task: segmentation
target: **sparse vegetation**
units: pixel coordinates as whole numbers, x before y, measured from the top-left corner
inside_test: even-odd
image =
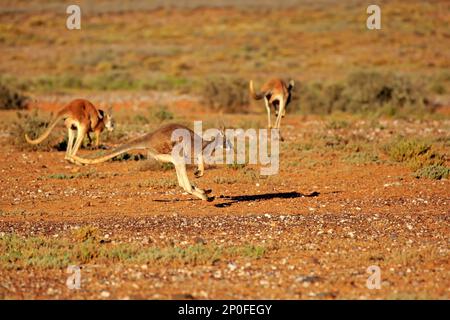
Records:
[[[165,106],[159,106],[156,111],[154,111],[153,115],[158,121],[163,122],[168,120],[172,120],[174,117],[173,113],[169,111],[167,107]]]
[[[165,163],[159,162],[151,158],[146,160],[148,161],[143,161],[139,166],[139,170],[142,171],[169,171],[174,170],[174,165],[171,163]]]
[[[383,147],[389,156],[393,161],[405,163],[414,170],[417,170],[426,166],[439,165],[443,165],[445,161],[444,157],[433,149],[431,144],[423,140],[402,138],[400,137]]]
[[[219,184],[233,184],[237,182],[237,179],[233,178],[229,178],[218,176],[219,177],[214,177],[213,182]]]
[[[0,81],[0,110],[11,109],[25,109],[27,105],[28,99],[24,94],[8,86]]]
[[[319,114],[330,114],[336,112],[346,112],[354,114],[369,114],[393,116],[400,115],[420,114],[435,111],[432,107],[427,105],[428,92],[426,92],[422,84],[408,76],[394,73],[384,73],[363,71],[349,74],[346,80],[341,83],[321,84],[323,83],[312,83],[306,84],[300,88],[301,92],[294,94],[294,100],[291,107],[304,113]],[[336,125],[342,125],[339,123],[330,123],[331,126]]]
[[[343,149],[348,145],[349,141],[348,139],[340,135],[336,134],[328,134],[326,135],[318,136],[317,138],[321,140],[322,143],[325,147],[334,149],[338,150],[342,150]]]
[[[235,161],[232,163],[227,164],[227,167],[230,168],[234,170],[238,170],[242,169],[246,167],[246,164],[244,163],[239,163],[236,161]]]
[[[138,186],[141,188],[147,188],[149,187],[159,189],[169,189],[174,188],[178,186],[178,181],[174,178],[170,178],[162,177],[164,178],[152,179],[148,179],[142,182],[139,182]]]
[[[15,145],[0,143],[0,253],[0,299],[321,299],[448,298],[447,215],[450,141],[449,102],[450,85],[448,31],[442,22],[449,19],[448,1],[392,1],[383,11],[383,21],[389,21],[389,32],[367,32],[364,21],[367,3],[339,1],[193,1],[100,0],[83,18],[82,32],[59,33],[57,27],[65,26],[60,1],[7,1],[0,7],[1,84],[34,98],[28,113],[15,120],[16,110],[0,110],[0,141],[11,139]],[[282,126],[284,141],[280,143],[279,174],[261,177],[261,165],[247,164],[207,165],[204,177],[190,181],[210,190],[211,202],[196,201],[179,187],[173,166],[146,159],[135,150],[100,165],[78,166],[63,160],[64,152],[29,152],[35,150],[65,150],[67,130],[60,124],[42,145],[32,146],[25,143],[24,132],[35,138],[47,127],[51,113],[71,98],[86,97],[99,107],[114,107],[115,131],[103,133],[101,151],[82,151],[82,157],[95,158],[170,121],[192,127],[193,120],[203,120],[203,129],[220,126],[221,117],[229,128],[259,129],[268,126],[263,101],[249,100],[248,81],[253,78],[257,89],[269,77],[298,80]],[[364,290],[370,264],[382,268],[382,290]],[[80,265],[82,276],[81,290],[68,290],[66,267],[71,264]],[[281,34],[286,41],[272,41],[273,34]],[[196,168],[193,164],[187,169],[190,178]]]
[[[375,154],[363,152],[354,152],[352,153],[347,155],[343,157],[343,161],[350,164],[360,164],[375,163],[379,162],[379,157]]]
[[[350,124],[349,123],[348,121],[340,119],[332,119],[326,124],[326,128],[329,129],[335,130],[348,128]]]
[[[428,165],[421,168],[417,170],[414,174],[415,178],[427,178],[431,179],[438,180],[445,178],[448,178],[450,174],[450,168],[446,167],[447,166],[432,164],[434,165]]]
[[[134,243],[107,243],[102,240],[97,229],[90,227],[82,227],[74,231],[74,242],[69,239],[55,239],[43,237],[22,237],[12,234],[0,236],[0,247],[2,254],[0,258],[0,267],[7,269],[18,269],[30,267],[49,269],[58,268],[64,268],[72,264],[80,265],[90,263],[103,263],[107,262],[126,263],[147,263],[165,265],[210,265],[219,261],[233,258],[260,259],[266,252],[266,247],[250,245],[230,246],[218,245],[214,243],[189,245],[185,246],[169,246],[165,247],[145,246]]]
[[[95,241],[99,241],[101,234],[100,236],[100,231],[98,228],[88,225],[73,229],[72,232],[72,237],[73,237],[75,241],[80,242]]]
[[[44,75],[37,77],[23,79],[21,78],[13,78],[12,82],[17,84],[26,89],[33,92],[47,93],[76,90],[89,90],[102,91],[125,90],[129,91],[136,90],[163,90],[168,91],[172,90],[191,91],[188,81],[184,78],[180,78],[175,76],[163,75],[150,78],[137,77],[129,72],[122,70],[103,70],[100,68],[95,70],[97,73],[86,75],[62,74],[64,75]]]
[[[87,172],[69,173],[59,173],[51,174],[43,178],[48,179],[67,180],[83,178],[104,178],[108,175],[104,173],[99,173],[94,170],[91,170]],[[116,175],[118,174],[114,174],[112,175]]]
[[[242,79],[219,77],[217,78],[209,78],[205,83],[202,91],[204,100],[208,107],[215,111],[222,111],[226,113],[246,113],[249,102],[248,85],[246,80]]]
[[[17,117],[10,126],[11,137],[10,140],[13,145],[22,150],[44,150],[48,151],[59,145],[63,138],[63,134],[56,128],[51,132],[48,138],[38,145],[32,145],[27,143],[25,139],[25,134],[27,134],[33,139],[41,135],[46,128],[51,120],[49,116],[42,113],[35,109],[31,113],[17,112]]]

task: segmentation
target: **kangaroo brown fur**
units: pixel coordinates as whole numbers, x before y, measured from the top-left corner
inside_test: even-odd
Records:
[[[172,138],[174,130],[182,130],[189,135],[189,145],[191,149],[191,158],[197,158],[198,162],[198,169],[195,176],[200,177],[204,172],[204,167],[203,150],[215,142],[219,141],[216,136],[211,141],[204,140],[190,129],[180,124],[169,124],[159,128],[154,131],[116,148],[106,155],[98,158],[90,159],[83,158],[73,155],[70,157],[75,161],[84,164],[94,164],[103,162],[121,154],[133,150],[146,150],[149,156],[161,162],[174,164],[179,185],[187,192],[203,200],[212,200],[207,196],[207,192],[192,185],[189,181],[186,169],[186,162],[182,158],[174,157],[173,151],[176,144],[182,141],[173,141]],[[201,151],[194,148],[196,139]],[[182,143],[187,143],[183,139]],[[223,136],[223,130],[220,134]]]
[[[260,91],[256,92],[254,88],[253,82],[251,79],[249,84],[250,94],[253,99],[257,100],[264,99],[266,109],[268,117],[268,128],[271,129],[272,128],[271,117],[271,107],[275,108],[275,113],[277,118],[275,124],[275,129],[280,129],[281,124],[281,120],[285,115],[287,106],[290,102],[292,89],[294,88],[294,81],[291,79],[287,85],[283,80],[278,78],[274,78],[264,83],[261,87]]]
[[[94,132],[96,139],[95,146],[98,147],[99,143],[99,134],[106,128],[110,131],[112,131],[114,127],[111,116],[103,111],[98,109],[90,102],[84,99],[77,99],[72,101],[61,109],[59,110],[51,123],[41,136],[33,140],[26,133],[25,136],[26,141],[31,144],[38,144],[45,140],[58,122],[64,119],[65,125],[68,130],[68,141],[65,158],[71,162],[71,156],[76,154],[86,134],[91,142],[90,132]],[[74,144],[75,133],[76,135],[76,139]]]

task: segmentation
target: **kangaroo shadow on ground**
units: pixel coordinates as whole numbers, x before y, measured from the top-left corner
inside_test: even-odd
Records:
[[[293,191],[293,192],[268,193],[263,194],[251,195],[227,196],[221,196],[217,199],[224,199],[229,201],[216,204],[213,206],[220,208],[228,207],[234,204],[239,202],[260,201],[276,199],[288,199],[304,197],[316,197],[320,195],[320,193],[315,191],[309,194],[303,194],[298,192]]]

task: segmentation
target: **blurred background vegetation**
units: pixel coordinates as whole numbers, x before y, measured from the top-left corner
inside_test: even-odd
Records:
[[[56,94],[107,91],[168,91],[200,97],[203,103],[213,111],[228,112],[247,112],[249,103],[247,88],[248,80],[254,79],[259,86],[268,77],[294,78],[298,83],[290,110],[311,114],[326,114],[335,112],[368,113],[390,115],[433,112],[438,106],[447,104],[450,91],[450,3],[446,1],[379,1],[382,11],[382,30],[372,31],[366,29],[366,2],[358,0],[346,1],[331,1],[289,0],[280,2],[252,0],[238,1],[166,1],[76,1],[82,9],[82,29],[70,31],[65,28],[67,3],[63,1],[6,1],[0,5],[0,62],[1,108],[10,108],[12,104],[22,109],[23,103],[13,95]]]

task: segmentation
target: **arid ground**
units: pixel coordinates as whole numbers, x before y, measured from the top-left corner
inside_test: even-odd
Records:
[[[0,13],[0,71],[3,77],[32,97],[28,110],[0,110],[0,299],[417,299],[450,299],[449,235],[450,231],[450,189],[449,176],[450,128],[449,11],[446,1],[386,1],[385,28],[377,34],[365,31],[366,12],[361,0],[347,5],[326,1],[321,5],[299,0],[300,6],[272,8],[269,3],[210,7],[141,8],[134,2],[116,12],[106,5],[89,9],[83,29],[76,34],[63,30],[65,15],[58,15],[58,6],[40,6],[38,1],[7,1]],[[172,167],[160,165],[134,152],[99,165],[79,166],[64,161],[64,130],[61,123],[44,146],[32,147],[23,142],[23,133],[28,130],[43,131],[40,122],[73,98],[84,97],[99,105],[113,106],[117,130],[101,135],[101,149],[109,149],[166,123],[180,122],[191,127],[194,120],[203,120],[206,127],[218,126],[218,118],[229,128],[265,128],[266,118],[263,102],[246,102],[245,113],[205,107],[201,94],[202,78],[233,73],[244,79],[262,79],[271,75],[293,77],[303,82],[343,81],[350,71],[368,67],[372,70],[401,72],[412,79],[424,79],[435,107],[431,113],[405,114],[334,112],[313,114],[298,109],[289,109],[282,125],[284,139],[280,147],[280,169],[277,175],[261,177],[258,165],[209,165],[203,177],[196,179],[190,169],[189,176],[198,187],[212,190],[215,200],[208,203],[183,193],[177,185],[175,173]],[[66,284],[71,264],[81,268],[81,288],[72,290]],[[370,265],[381,269],[381,289],[369,289],[366,285]],[[285,30],[283,42],[270,42],[273,30]],[[103,153],[108,150],[91,150],[87,146],[79,152],[84,156]],[[302,96],[302,84],[295,93]]]

